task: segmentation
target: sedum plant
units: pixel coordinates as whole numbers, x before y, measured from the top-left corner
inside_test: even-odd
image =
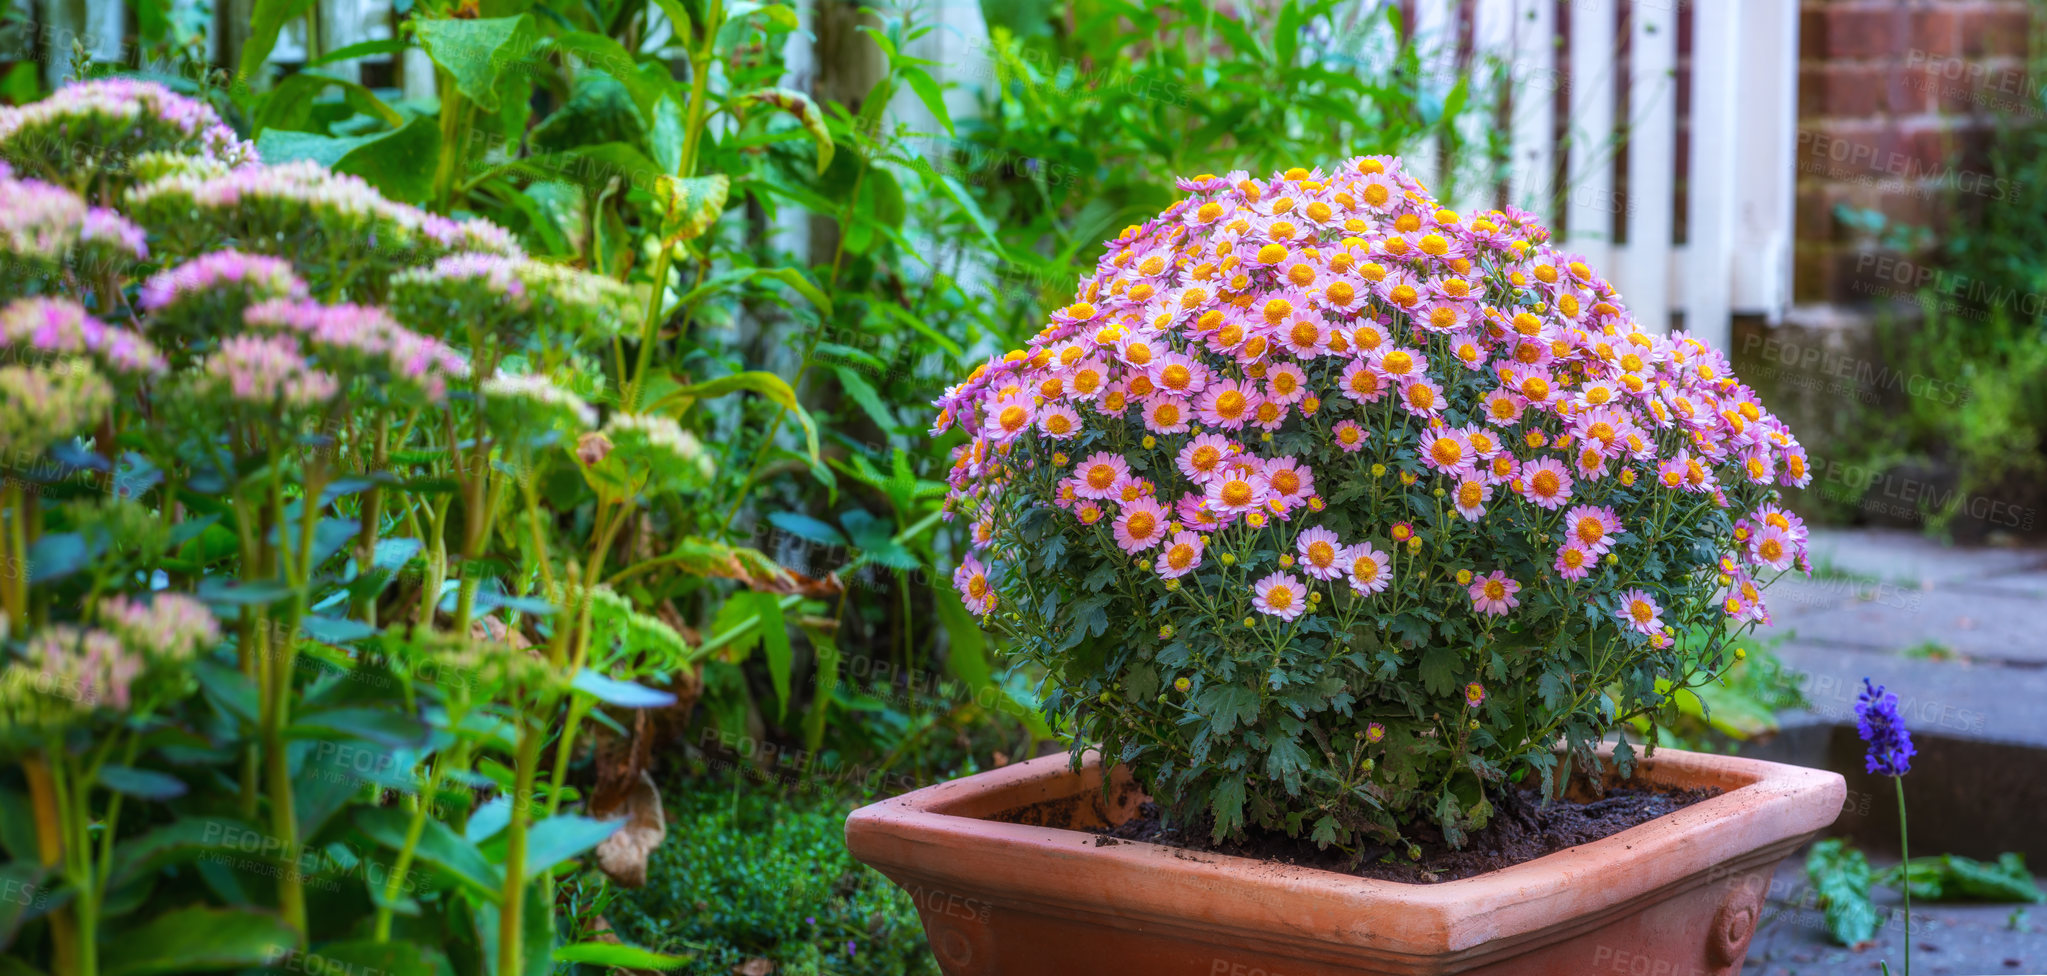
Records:
[[[620,327],[639,318],[644,298],[614,279],[532,259],[503,227],[427,213],[308,161],[267,166],[206,107],[148,82],[83,83],[0,117],[0,457],[0,824],[0,953],[54,976],[268,968],[523,975],[566,963],[675,967],[680,960],[601,940],[556,913],[556,886],[624,828],[619,809],[598,810],[567,771],[604,711],[672,704],[662,686],[702,658],[636,587],[615,591],[606,574],[650,560],[665,518],[716,474],[713,462],[673,408],[617,399]]]
[[[1085,747],[1130,767],[1171,819],[1223,838],[1263,830],[1347,847],[1408,841],[1425,826],[1456,846],[1489,821],[1512,783],[1558,792],[1572,761],[1596,767],[1595,745],[1629,719],[1675,717],[1674,692],[1733,659],[1729,638],[1769,616],[1758,592],[1766,577],[1806,562],[1803,524],[1778,505],[1778,489],[1810,480],[1804,449],[1698,339],[1639,331],[1615,290],[1521,210],[1462,215],[1442,208],[1394,157],[1366,156],[1333,168],[1179,180],[1180,201],[1109,242],[1092,275],[1025,347],[987,362],[942,398],[934,432],[965,431],[950,478],[949,510],[971,522],[973,549],[953,576],[964,601],[1045,672],[1044,707]],[[1624,775],[1634,756],[1624,739],[1612,754]]]

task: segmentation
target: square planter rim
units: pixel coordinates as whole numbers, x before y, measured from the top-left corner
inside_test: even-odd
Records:
[[[1100,756],[1090,749],[1078,774],[1060,753],[924,788],[855,810],[847,819],[847,842],[854,856],[896,878],[915,877],[958,895],[976,887],[999,902],[1069,913],[1057,907],[1091,903],[1132,919],[1178,928],[1192,920],[1214,928],[1210,903],[1219,888],[1259,904],[1258,925],[1245,935],[1369,946],[1387,953],[1423,957],[1457,954],[1502,942],[1542,941],[1709,883],[1768,887],[1762,870],[1816,835],[1837,817],[1847,788],[1840,774],[1759,760],[1659,748],[1654,758],[1638,757],[1637,782],[1663,786],[1718,786],[1725,792],[1601,839],[1473,877],[1431,884],[1384,881],[1311,868],[1131,840],[1098,847],[1095,833],[982,819],[993,814],[1044,801],[1100,794]],[[975,878],[977,866],[1029,858],[1037,862],[998,889]],[[1314,923],[1332,916],[1354,920],[1335,932]]]

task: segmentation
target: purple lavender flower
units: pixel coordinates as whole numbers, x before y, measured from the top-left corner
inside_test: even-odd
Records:
[[[1899,713],[1899,704],[1896,696],[1865,679],[1865,690],[1858,698],[1855,708],[1858,734],[1867,745],[1866,771],[1871,774],[1897,777],[1907,774],[1915,751],[1909,733]]]
[[[185,298],[216,289],[232,288],[243,293],[247,299],[258,301],[273,298],[305,298],[307,286],[294,272],[289,262],[279,258],[247,254],[230,249],[203,255],[152,276],[140,287],[139,300],[143,310],[157,311]]]

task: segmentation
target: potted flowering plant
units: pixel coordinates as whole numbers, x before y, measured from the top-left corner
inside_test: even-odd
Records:
[[[972,548],[954,577],[964,601],[1044,675],[1043,708],[1072,735],[1073,751],[874,805],[848,822],[853,851],[911,888],[960,894],[993,907],[982,914],[925,909],[935,951],[952,972],[1060,971],[1048,954],[1086,971],[1180,971],[1248,964],[1279,972],[1592,972],[1599,953],[1655,951],[1678,972],[1738,970],[1761,890],[1709,880],[1767,867],[1835,816],[1843,787],[1837,775],[1667,750],[1641,758],[1617,729],[1674,716],[1677,689],[1709,679],[1739,655],[1733,639],[1767,615],[1759,590],[1770,575],[1805,565],[1805,529],[1777,495],[1811,477],[1801,445],[1704,342],[1638,330],[1614,288],[1518,209],[1462,215],[1439,206],[1395,158],[1362,157],[1325,169],[1183,178],[1179,203],[1109,242],[1095,272],[1027,347],[989,361],[944,396],[934,433],[963,430],[948,504],[972,526]],[[1436,886],[1404,884],[1144,844],[1104,846],[1056,826],[1102,826],[1128,819],[1142,791],[1195,846],[1283,837],[1363,858],[1416,859],[1422,838],[1452,849],[1469,844],[1531,785],[1546,799],[1627,777],[1658,788],[1719,788],[1724,794],[1571,851]]]

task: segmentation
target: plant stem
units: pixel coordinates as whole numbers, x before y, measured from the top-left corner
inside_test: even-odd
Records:
[[[1902,784],[1902,776],[1893,776],[1896,789],[1900,821],[1900,848],[1903,873],[1902,889],[1905,915],[1904,922],[1904,976],[1909,976],[1911,948],[1910,936],[1911,922],[1910,873],[1909,866],[1910,858],[1908,846],[1907,814]]]
[[[522,976],[523,889],[526,882],[524,875],[528,829],[531,819],[530,802],[540,746],[541,735],[529,722],[522,728],[515,763],[515,785],[512,797],[504,865],[505,877],[499,927],[498,976]]]
[[[41,758],[33,755],[20,761],[29,790],[36,835],[38,862],[45,868],[57,867],[64,858],[66,826],[50,766]],[[61,976],[79,972],[77,928],[71,906],[65,905],[50,914],[52,943],[54,948],[54,971]]]

